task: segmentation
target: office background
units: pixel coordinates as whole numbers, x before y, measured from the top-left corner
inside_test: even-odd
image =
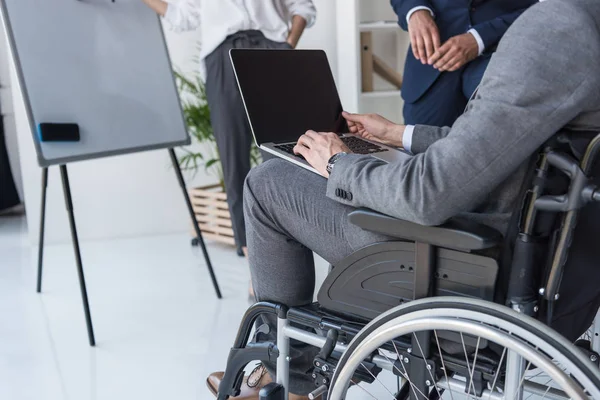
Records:
[[[216,300],[200,254],[190,248],[191,228],[185,206],[166,151],[156,151],[69,164],[69,171],[76,218],[98,343],[96,350],[88,348],[67,217],[58,168],[50,168],[46,218],[46,248],[44,270],[44,294],[35,294],[35,274],[41,188],[41,170],[38,165],[21,94],[12,84],[18,80],[9,59],[4,32],[0,32],[0,99],[6,134],[6,141],[16,185],[25,204],[27,219],[0,218],[0,304],[4,305],[0,327],[0,399],[56,399],[211,398],[204,386],[204,379],[209,373],[222,368],[241,316],[247,306],[248,266],[230,247],[209,243],[210,254],[223,291],[224,300]],[[351,111],[356,111],[360,101],[359,49],[350,37],[359,38],[359,22],[392,15],[388,0],[314,0],[318,13],[317,23],[303,35],[298,48],[318,48],[326,50],[343,103]],[[200,38],[198,32],[174,33],[164,28],[173,65],[188,75],[194,74]],[[400,96],[396,91],[395,100],[370,96],[365,104],[388,115],[401,112]],[[377,54],[401,64],[395,39],[386,27]],[[201,171],[186,176],[189,187],[214,183],[217,179]],[[321,259],[318,263],[318,282],[323,280],[328,267]],[[378,80],[378,89],[386,89],[385,84]]]

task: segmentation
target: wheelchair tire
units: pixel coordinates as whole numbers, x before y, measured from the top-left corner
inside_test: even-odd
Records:
[[[481,300],[455,297],[436,297],[410,302],[383,313],[362,329],[347,347],[338,364],[331,382],[329,394],[329,400],[344,400],[352,375],[362,360],[355,352],[368,354],[364,352],[374,348],[371,353],[387,341],[377,344],[373,342],[388,336],[395,327],[403,324],[410,327],[411,322],[416,328],[418,321],[433,320],[438,320],[441,327],[444,323],[451,324],[463,317],[466,325],[486,327],[492,324],[502,331],[509,340],[517,340],[533,347],[543,356],[551,360],[557,360],[569,366],[570,380],[583,387],[573,398],[588,398],[582,393],[590,393],[592,398],[600,398],[600,372],[581,351],[566,339],[537,320],[518,313],[507,307]],[[513,348],[505,347],[510,352],[516,352],[518,347]],[[407,331],[398,336],[416,332]],[[437,329],[427,325],[428,329]],[[530,349],[528,355],[534,354]],[[417,331],[427,330],[419,328]],[[549,370],[554,369],[548,366]]]

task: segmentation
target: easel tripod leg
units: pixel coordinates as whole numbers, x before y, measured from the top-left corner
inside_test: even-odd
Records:
[[[91,318],[84,274],[82,264],[81,256],[73,210],[68,174],[66,165],[61,165],[60,169],[66,206],[69,218],[71,233],[75,255],[80,288],[84,310],[90,346],[95,346],[95,340]]]
[[[38,260],[37,285],[37,293],[40,293],[42,288],[43,255],[44,248],[45,226],[46,195],[47,194],[48,168],[44,167],[42,170],[42,192],[41,203],[40,222],[39,237]]]
[[[206,246],[191,203],[183,177],[174,149],[169,149],[169,154],[180,185],[182,189],[190,217],[191,217],[197,240],[201,247],[207,266],[217,296],[220,300],[222,297],[221,292],[216,278],[210,258],[207,251]]]

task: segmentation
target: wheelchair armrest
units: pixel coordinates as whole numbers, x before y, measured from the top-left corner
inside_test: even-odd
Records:
[[[351,223],[363,229],[410,241],[425,243],[445,248],[468,251],[488,249],[499,245],[502,240],[502,235],[494,229],[474,222],[457,219],[452,219],[440,226],[426,226],[398,219],[369,210],[361,209],[348,214]]]

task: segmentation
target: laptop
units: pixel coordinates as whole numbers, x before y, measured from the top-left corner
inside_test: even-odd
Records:
[[[387,162],[405,159],[410,156],[407,152],[350,134],[348,126],[342,115],[343,110],[332,73],[325,52],[321,50],[274,50],[252,49],[232,49],[229,53],[253,136],[258,147],[267,152],[313,172],[318,173],[309,163],[300,156],[294,154],[293,149],[298,139],[308,130],[336,133],[354,153],[365,154]]]

